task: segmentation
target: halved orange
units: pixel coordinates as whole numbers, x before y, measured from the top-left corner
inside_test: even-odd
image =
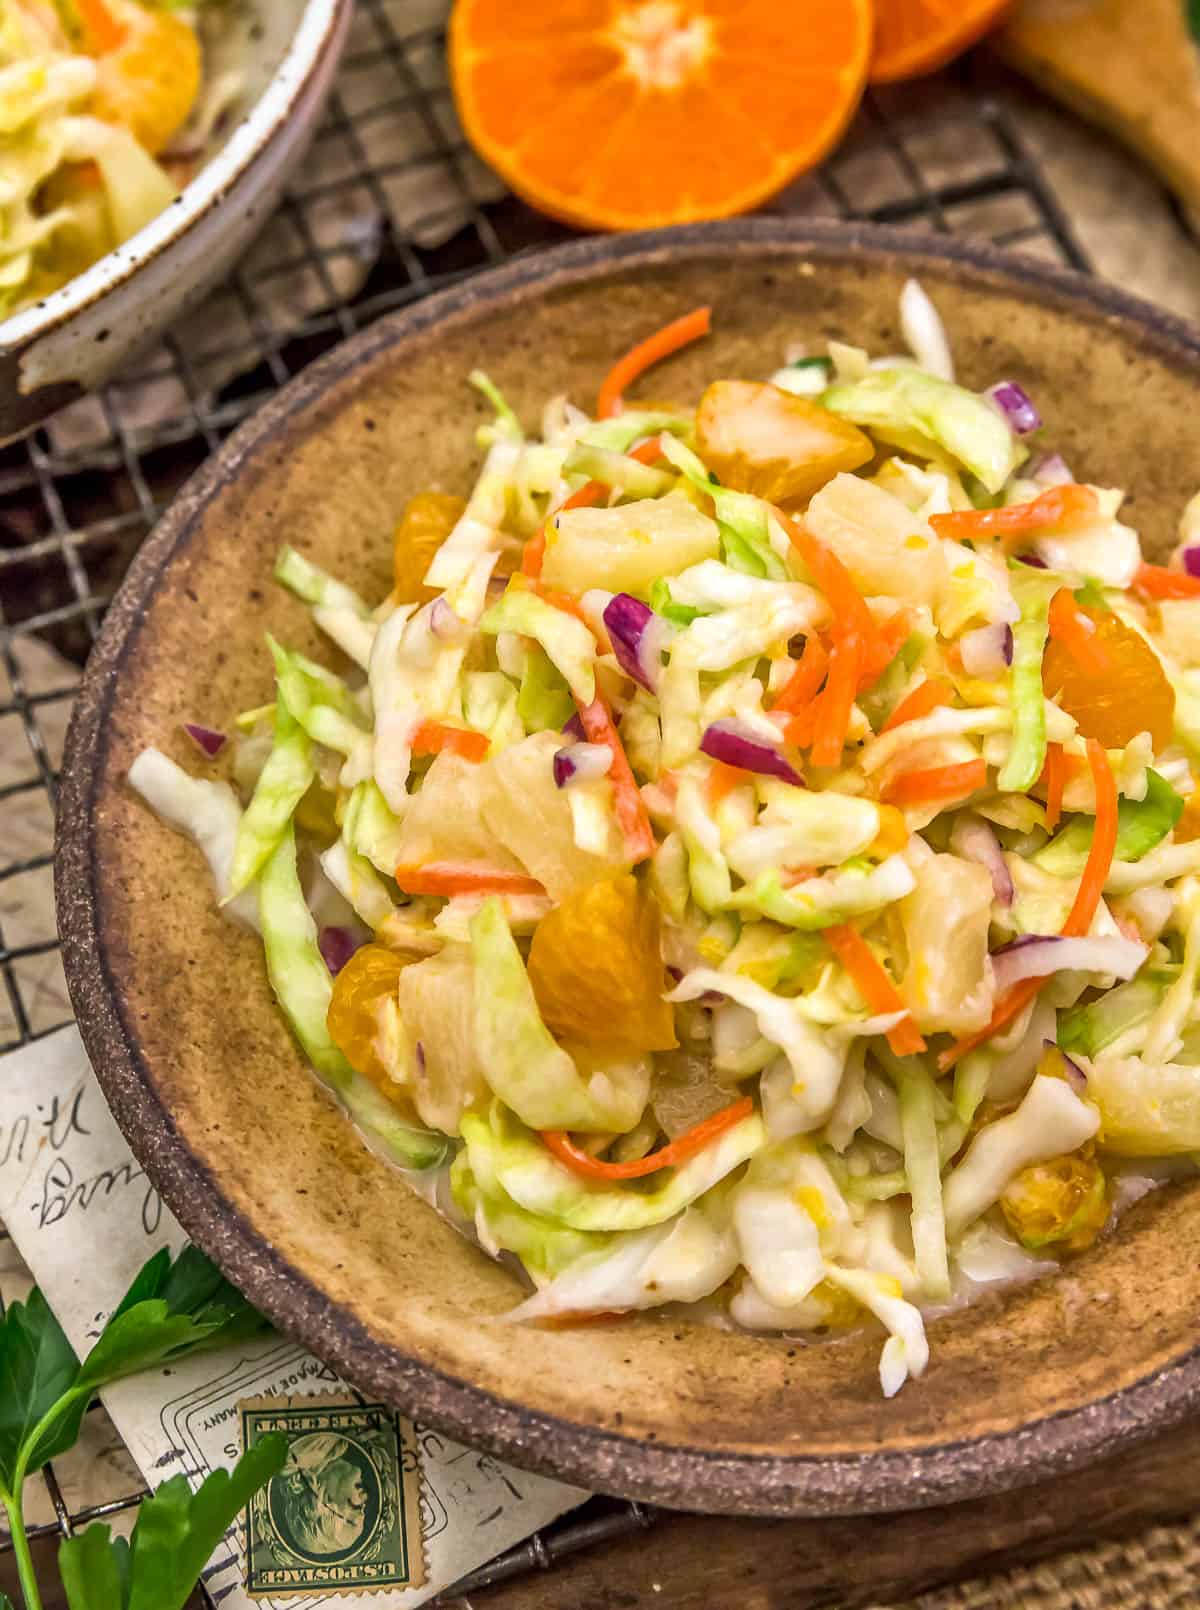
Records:
[[[579,227],[618,230],[674,224],[740,213],[763,202],[831,150],[852,116],[864,87],[869,59],[873,8],[871,0],[456,0],[450,23],[450,73],[460,117],[471,144],[515,192],[537,208]]]
[[[1001,19],[1013,0],[875,0],[876,22],[875,41],[869,73],[870,83],[887,83],[919,76],[935,71],[973,44]]]

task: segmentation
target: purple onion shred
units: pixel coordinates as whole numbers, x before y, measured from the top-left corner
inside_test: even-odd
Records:
[[[365,941],[355,933],[344,926],[328,925],[321,929],[318,936],[318,948],[331,974],[338,974]]]
[[[1184,570],[1187,575],[1195,577],[1200,576],[1200,546],[1191,546],[1182,550],[1181,557]]]
[[[1016,381],[1004,380],[992,386],[986,393],[998,408],[1016,434],[1025,435],[1040,428],[1043,422],[1038,410],[1024,389]]]
[[[1084,1069],[1052,1040],[1046,1038],[1043,1042],[1043,1052],[1057,1051],[1062,1059],[1067,1080],[1077,1095],[1082,1097],[1086,1094],[1088,1082]]]
[[[607,604],[603,613],[603,620],[612,644],[614,653],[623,670],[648,692],[656,693],[661,669],[661,652],[670,633],[669,625],[644,603],[625,593],[617,593]]]
[[[215,757],[227,743],[227,735],[217,730],[193,723],[184,723],[184,730],[202,752],[210,759]]]
[[[1025,935],[992,953],[991,959],[997,992],[1004,993],[1025,979],[1050,977],[1061,970],[1112,974],[1123,979],[1132,977],[1147,956],[1147,946],[1121,937],[1078,938],[1056,935]]]
[[[950,845],[953,852],[985,867],[992,879],[994,898],[1005,908],[1011,907],[1015,897],[1014,885],[999,841],[991,825],[983,818],[966,814],[956,820],[951,836]]]
[[[563,734],[578,742],[586,742],[586,733],[580,717],[577,713],[570,717],[561,730]]]
[[[964,634],[958,643],[964,669],[972,677],[999,677],[1012,664],[1013,638],[1011,626],[1006,623],[995,623]]]
[[[1061,454],[1053,453],[1041,459],[1031,473],[1030,478],[1038,484],[1048,487],[1073,483],[1075,478]]]
[[[746,771],[773,777],[800,787],[805,786],[803,779],[774,745],[746,723],[734,718],[716,721],[706,729],[701,740],[700,750],[712,758]]]
[[[553,757],[552,766],[555,784],[559,789],[598,779],[609,771],[612,761],[612,751],[605,745],[598,745],[585,742],[573,744],[558,750]]]

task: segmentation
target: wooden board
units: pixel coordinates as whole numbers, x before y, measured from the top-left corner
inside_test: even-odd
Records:
[[[1136,1531],[1154,1520],[1180,1517],[1200,1507],[1200,1426],[1188,1426],[1095,1467],[1027,1490],[967,1504],[885,1516],[804,1522],[743,1520],[680,1515],[665,1516],[646,1532],[589,1550],[540,1573],[470,1599],[476,1610],[722,1610],[812,1610],[835,1603],[843,1610],[889,1603],[952,1580],[981,1575]],[[1150,1600],[1142,1600],[1138,1610],[1151,1610]]]
[[[1195,215],[1200,213],[1200,59],[1188,29],[1185,0],[1020,0],[1009,23],[992,40],[1001,55],[1039,86],[1083,116],[1115,135],[1149,163]]]

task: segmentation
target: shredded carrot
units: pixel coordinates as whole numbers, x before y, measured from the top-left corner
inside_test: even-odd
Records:
[[[895,985],[858,930],[852,924],[840,924],[823,930],[823,936],[873,1013],[882,1014],[901,1012],[908,1014],[908,1009]],[[897,1056],[917,1055],[926,1049],[926,1044],[910,1015],[887,1032],[888,1043]]]
[[[780,731],[785,741],[799,748],[808,748],[813,744],[819,700],[814,700],[806,709],[786,717],[780,724]]]
[[[824,679],[828,665],[828,655],[816,634],[811,632],[806,638],[802,652],[789,678],[772,705],[773,712],[798,713],[816,696]]]
[[[447,750],[472,762],[481,762],[486,758],[490,745],[487,735],[474,730],[447,725],[437,721],[427,720],[421,723],[414,734],[411,747],[413,755],[435,755]]]
[[[881,626],[876,626],[874,642],[864,654],[859,675],[859,692],[866,691],[875,683],[891,663],[911,633],[911,623],[907,610],[899,610]]]
[[[635,459],[644,464],[651,464],[664,456],[662,445],[662,438],[661,434],[649,438],[629,450],[628,456]]]
[[[1047,750],[1043,773],[1046,789],[1045,823],[1047,830],[1053,832],[1061,817],[1063,796],[1066,782],[1066,753],[1061,743],[1051,742],[1047,744]]]
[[[939,536],[956,540],[996,537],[1008,542],[1023,539],[1036,532],[1051,529],[1067,521],[1098,513],[1098,502],[1091,487],[1070,483],[1051,488],[1030,502],[993,509],[968,510],[930,516],[929,523]]]
[[[820,767],[836,766],[840,759],[845,744],[857,687],[861,648],[860,639],[851,632],[835,641],[830,655],[829,670],[824,689],[816,701],[816,712],[810,756],[813,765]]]
[[[579,600],[570,594],[547,587],[536,579],[530,578],[527,583],[527,590],[533,593],[547,603],[574,617],[593,630],[592,624],[588,619]]]
[[[534,579],[540,576],[544,560],[547,537],[546,526],[544,522],[538,529],[534,536],[527,540],[523,549],[520,569],[522,573]]]
[[[901,725],[921,718],[936,709],[953,703],[954,690],[948,683],[936,678],[929,678],[916,687],[899,702],[880,730],[885,733]]]
[[[614,365],[602,383],[598,396],[597,413],[599,418],[610,418],[623,410],[623,391],[653,365],[709,332],[711,308],[702,306],[666,325],[625,353]]]
[[[400,888],[409,894],[453,897],[457,895],[471,893],[523,894],[545,894],[542,884],[529,876],[507,870],[468,863],[446,862],[429,862],[422,865],[401,864],[396,868],[395,879]]]
[[[1067,937],[1084,937],[1088,932],[1099,905],[1115,852],[1118,828],[1118,791],[1105,748],[1097,739],[1088,738],[1087,755],[1095,787],[1097,808],[1093,836],[1087,860],[1073,906],[1061,933]]]
[[[625,842],[626,852],[631,865],[653,856],[656,846],[650,821],[636,781],[608,708],[602,696],[598,693],[592,704],[585,704],[576,699],[581,722],[589,742],[606,745],[613,755],[609,775],[614,791],[614,808]]]
[[[753,777],[752,773],[719,760],[715,760],[704,784],[704,794],[705,800],[710,809],[714,809],[734,789]]]
[[[900,805],[924,804],[944,800],[964,798],[984,786],[987,779],[986,762],[980,757],[964,763],[906,772],[895,777],[882,789],[881,797],[885,802]]]
[[[88,39],[89,53],[93,55],[103,55],[113,52],[123,44],[127,36],[127,29],[114,17],[105,0],[76,0],[76,9]]]
[[[1098,641],[1095,625],[1079,608],[1070,590],[1065,587],[1056,592],[1049,607],[1049,635],[1069,653],[1083,671],[1093,677],[1103,677],[1111,668],[1110,658]]]
[[[1088,760],[1096,790],[1097,804],[1096,822],[1088,857],[1072,908],[1060,933],[1065,937],[1083,937],[1090,930],[1113,859],[1118,829],[1118,797],[1116,785],[1104,747],[1097,740],[1088,739]],[[939,1069],[944,1073],[966,1054],[989,1040],[1016,1017],[1036,996],[1047,979],[1041,977],[1022,980],[997,1004],[987,1027],[957,1041],[938,1056]]]
[[[611,1163],[594,1157],[575,1146],[566,1130],[541,1131],[541,1137],[550,1151],[575,1172],[586,1177],[606,1181],[644,1177],[666,1167],[675,1167],[706,1147],[721,1135],[752,1114],[753,1101],[746,1097],[717,1112],[677,1137],[668,1144],[648,1156],[625,1163]]]
[[[868,650],[874,647],[877,634],[873,619],[849,572],[837,556],[806,529],[800,521],[793,519],[776,507],[775,513],[817,587],[824,595],[833,613],[833,620],[830,630],[834,638],[856,636]]]
[[[984,1028],[956,1041],[938,1056],[938,1068],[943,1073],[949,1071],[962,1057],[987,1042],[1017,1017],[1036,996],[1045,980],[1030,978],[1017,983],[1002,1000],[996,1004],[990,1020]]]
[[[1143,563],[1139,567],[1132,584],[1135,591],[1144,597],[1155,599],[1187,599],[1200,597],[1200,578],[1162,566]]]

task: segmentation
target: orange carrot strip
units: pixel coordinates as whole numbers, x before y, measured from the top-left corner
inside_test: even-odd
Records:
[[[1079,608],[1070,590],[1064,586],[1054,596],[1049,607],[1049,635],[1070,653],[1082,670],[1094,677],[1106,676],[1111,667],[1110,657],[1098,642],[1095,625]]]
[[[860,639],[852,632],[835,642],[830,656],[829,670],[824,689],[816,702],[816,713],[810,757],[813,765],[821,767],[835,766],[840,760],[845,743],[857,687],[861,648]]]
[[[814,700],[806,709],[787,717],[780,725],[781,734],[786,742],[800,748],[808,748],[813,744],[819,701]]]
[[[628,351],[615,363],[602,383],[598,396],[597,413],[599,418],[611,417],[623,411],[623,391],[653,365],[709,332],[711,308],[702,306],[666,325]]]
[[[1115,849],[1118,825],[1118,798],[1116,785],[1105,750],[1097,740],[1088,739],[1088,760],[1096,790],[1097,806],[1096,822],[1088,858],[1072,908],[1061,931],[1064,937],[1083,937],[1089,930],[1100,901]],[[963,1056],[987,1041],[1014,1019],[1038,994],[1046,978],[1030,978],[1019,983],[997,1004],[987,1026],[973,1035],[957,1041],[938,1057],[939,1069],[944,1073]]]
[[[527,540],[523,549],[520,569],[523,574],[535,579],[540,576],[544,559],[547,538],[546,527],[544,522],[538,529],[534,536]]]
[[[992,509],[971,510],[931,515],[929,522],[939,536],[959,540],[986,537],[998,537],[1008,541],[1057,526],[1068,520],[1097,513],[1099,503],[1090,487],[1071,483],[1052,488],[1027,503]]]
[[[649,817],[623,747],[603,697],[599,693],[590,705],[576,700],[581,722],[589,742],[606,745],[613,755],[609,775],[614,791],[614,808],[624,839],[630,863],[635,864],[653,855],[656,845]]]
[[[743,783],[754,778],[752,773],[719,760],[715,760],[703,787],[705,800],[710,809],[714,809],[731,792]]]
[[[1030,978],[1017,983],[996,1005],[989,1023],[984,1028],[956,1041],[938,1056],[939,1072],[946,1073],[966,1054],[984,1044],[1015,1019],[1036,996],[1045,980]]]
[[[1062,803],[1066,780],[1066,753],[1061,743],[1049,742],[1047,746],[1047,752],[1043,772],[1046,789],[1045,824],[1047,829],[1053,832],[1061,817]]]
[[[451,862],[428,862],[423,865],[401,864],[396,868],[395,879],[401,889],[410,894],[449,897],[466,893],[545,894],[542,884],[527,875],[476,864]]]
[[[586,1177],[607,1181],[644,1177],[666,1167],[678,1166],[753,1112],[753,1101],[746,1097],[715,1113],[652,1154],[626,1163],[614,1163],[595,1158],[575,1146],[567,1132],[560,1130],[541,1131],[541,1138],[552,1153],[575,1172]]]
[[[881,1014],[909,1011],[895,985],[858,930],[852,924],[840,924],[823,930],[823,937],[835,954],[874,1014]],[[888,1043],[897,1056],[917,1055],[926,1049],[926,1044],[910,1015],[887,1032]]]
[[[791,518],[776,507],[775,513],[813,580],[828,602],[833,613],[831,633],[836,638],[854,635],[868,648],[874,648],[877,633],[873,619],[849,572],[838,557],[807,530],[800,521]]]
[[[1088,933],[1102,896],[1104,884],[1108,876],[1115,851],[1118,827],[1118,794],[1115,780],[1104,747],[1098,740],[1089,738],[1087,742],[1087,755],[1095,787],[1097,807],[1094,832],[1085,867],[1073,906],[1061,933],[1068,937],[1083,937]]]
[[[798,713],[816,696],[824,679],[828,665],[828,655],[816,634],[810,632],[806,638],[802,652],[788,681],[778,695],[772,707],[773,712]]]
[[[930,678],[916,687],[899,702],[880,730],[885,733],[905,723],[919,719],[936,709],[950,704],[954,696],[954,690],[948,683],[936,678]]]
[[[662,445],[662,434],[648,438],[628,451],[628,456],[633,458],[644,464],[651,464],[664,456]]]
[[[1200,577],[1196,577],[1161,566],[1144,563],[1139,566],[1133,582],[1133,589],[1144,597],[1155,599],[1184,599],[1200,597]]]
[[[127,29],[115,18],[104,0],[76,0],[76,8],[88,37],[89,53],[93,55],[104,55],[116,50],[123,44],[127,36]]]
[[[875,683],[895,657],[910,634],[911,624],[907,610],[900,610],[881,626],[875,627],[875,643],[864,653],[859,675],[859,692],[866,691]]]
[[[964,798],[985,785],[987,776],[986,762],[981,757],[963,763],[907,772],[892,779],[881,792],[883,802],[899,805],[923,804],[941,800]]]
[[[439,754],[447,750],[470,761],[481,762],[486,758],[489,747],[489,740],[486,734],[474,730],[450,726],[433,720],[426,720],[421,723],[413,737],[411,749],[414,756]]]
[[[540,581],[531,578],[528,582],[528,590],[549,604],[571,615],[592,629],[580,602],[570,594],[546,587]]]

